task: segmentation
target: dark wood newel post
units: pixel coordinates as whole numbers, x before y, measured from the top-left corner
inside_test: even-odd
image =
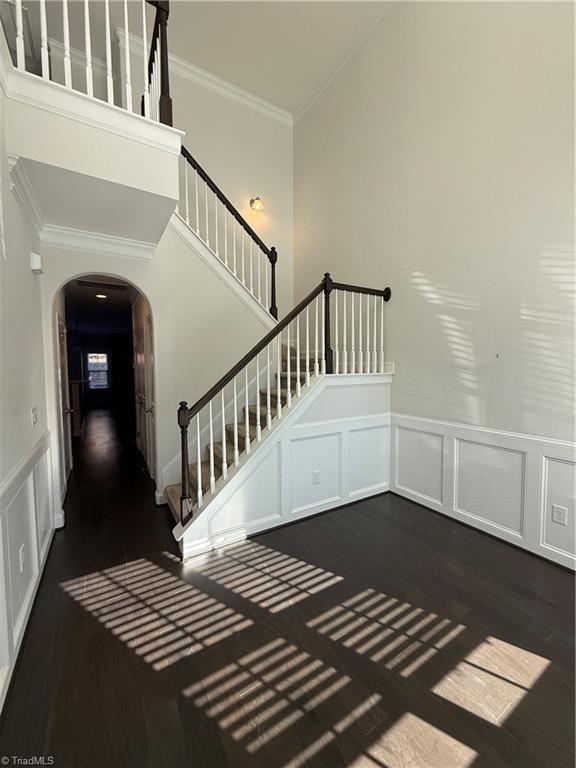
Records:
[[[278,258],[276,248],[272,247],[269,252],[268,257],[271,267],[271,299],[270,314],[276,319],[278,319],[278,311],[276,301],[276,263]]]
[[[188,467],[189,463],[188,450],[188,427],[191,420],[187,402],[180,401],[178,411],[178,422],[181,433],[181,479],[182,477],[180,502],[181,514],[181,523],[185,524],[185,509],[187,502],[190,498],[189,478]]]
[[[169,73],[168,46],[167,39],[167,25],[170,8],[169,0],[159,0],[157,3],[157,11],[159,15],[160,51],[160,78],[161,92],[159,102],[159,119],[162,124],[173,126],[172,101],[170,96]]]
[[[333,372],[333,351],[331,347],[330,311],[330,295],[333,288],[333,282],[330,273],[325,273],[323,282],[324,284],[325,311],[324,338],[326,373],[331,375]]]

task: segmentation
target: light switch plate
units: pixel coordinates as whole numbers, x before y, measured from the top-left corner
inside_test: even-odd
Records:
[[[567,508],[559,505],[552,505],[552,522],[561,525],[566,526],[567,524],[568,511]]]
[[[312,483],[316,485],[316,484],[320,484],[320,470],[314,470],[312,474]]]

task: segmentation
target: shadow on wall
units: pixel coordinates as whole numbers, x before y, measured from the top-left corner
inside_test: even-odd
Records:
[[[507,732],[506,721],[531,699],[531,691],[550,673],[551,660],[499,638],[490,636],[401,599],[371,589],[357,590],[343,578],[304,561],[250,540],[210,555],[194,567],[177,565],[169,552],[165,568],[143,558],[62,583],[64,591],[153,669],[186,705],[191,726],[222,742],[231,761],[239,765],[256,755],[272,768],[343,764],[351,768],[402,768],[409,752],[411,765],[443,765],[461,768],[487,766],[486,744],[491,746],[490,766],[503,768],[502,756],[510,747],[510,739],[525,739],[530,750],[530,735]],[[284,639],[278,616],[293,625],[298,620],[297,643]],[[277,617],[273,625],[248,618],[255,610]],[[418,687],[409,709],[402,704],[404,687]],[[305,600],[307,604],[305,616],[289,609]],[[209,594],[214,587],[220,599]],[[178,664],[176,675],[168,670]]]
[[[574,366],[574,346],[575,342],[574,315],[576,296],[575,254],[573,246],[561,243],[548,245],[540,256],[537,278],[533,287],[533,299],[523,302],[520,309],[520,318],[522,333],[523,403],[526,431],[552,433],[556,424],[565,422],[574,440],[574,397],[575,389]]]

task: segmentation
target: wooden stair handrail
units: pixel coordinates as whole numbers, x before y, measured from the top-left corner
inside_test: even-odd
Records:
[[[205,170],[183,145],[181,151],[182,155],[195,170],[202,179],[252,239],[268,257],[270,259],[272,251],[276,250],[267,246],[246,221],[243,217]]]

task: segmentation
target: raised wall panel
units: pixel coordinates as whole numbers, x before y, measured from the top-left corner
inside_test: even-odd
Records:
[[[9,569],[10,591],[10,618],[13,629],[13,636],[15,645],[23,628],[22,624],[26,612],[29,593],[34,584],[37,558],[34,529],[34,500],[32,472],[18,491],[5,511],[7,531],[7,550]],[[20,548],[23,547],[22,568],[20,562]]]
[[[40,556],[43,557],[50,539],[50,535],[53,527],[51,511],[50,474],[49,453],[45,452],[36,465],[34,469],[34,489],[37,525],[37,533]]]
[[[352,495],[370,490],[376,490],[380,486],[389,483],[389,426],[378,426],[366,428],[349,430],[349,494]]]
[[[547,457],[543,457],[543,501],[541,513],[542,517],[542,544],[570,555],[576,555],[575,505],[576,487],[576,463]],[[553,521],[552,514],[554,505],[567,509],[566,526]]]
[[[401,488],[425,499],[441,504],[443,499],[443,435],[435,433],[397,426],[396,431],[396,485]]]
[[[292,513],[301,512],[339,498],[341,494],[341,433],[330,434],[296,439],[291,442],[292,458]],[[313,472],[319,472],[319,482],[315,484],[313,480]]]
[[[241,529],[245,529],[247,533],[266,522],[271,522],[280,517],[280,501],[279,497],[280,483],[280,445],[278,444],[260,463],[256,471],[249,475],[246,480],[238,489],[229,502],[217,511],[210,520],[209,532],[214,537]]]
[[[455,511],[476,517],[494,526],[519,535],[523,533],[524,503],[524,478],[525,456],[524,452],[466,440],[456,439],[455,444]]]

